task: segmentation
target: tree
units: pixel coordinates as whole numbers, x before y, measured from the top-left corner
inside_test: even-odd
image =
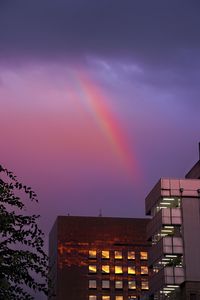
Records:
[[[39,215],[27,215],[24,196],[30,200],[36,202],[38,202],[36,194],[31,188],[24,185],[17,180],[16,176],[0,165],[0,299],[9,300],[35,299],[31,294],[33,291],[38,292],[42,292],[47,295],[48,289],[48,258],[43,249],[44,245],[44,235],[37,223]]]

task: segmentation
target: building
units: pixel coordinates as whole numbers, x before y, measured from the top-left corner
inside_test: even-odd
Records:
[[[152,245],[149,251],[149,268],[152,272],[150,278],[150,295],[151,299],[159,300],[163,299],[186,300],[200,300],[200,159],[188,173],[185,179],[160,179],[146,198],[145,202],[146,208],[146,214],[153,217],[147,226],[147,238]]]
[[[55,290],[56,296],[49,298],[57,300],[122,300],[141,299],[149,289],[147,260],[148,244],[146,241],[146,226],[149,220],[145,219],[121,218],[94,217],[59,216],[56,221],[50,233],[50,246],[49,250],[51,271],[50,274]]]

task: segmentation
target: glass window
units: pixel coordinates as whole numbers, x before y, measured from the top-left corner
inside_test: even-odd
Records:
[[[146,266],[141,266],[141,274],[148,274],[148,267]]]
[[[102,288],[105,289],[109,289],[110,287],[110,281],[108,280],[103,280],[102,283]]]
[[[135,259],[135,251],[128,251],[128,259]]]
[[[115,296],[115,300],[123,300],[123,296]]]
[[[102,258],[105,259],[109,259],[109,251],[105,250],[107,251],[103,250],[102,253]]]
[[[134,280],[130,281],[128,281],[128,288],[131,289],[136,289],[136,281]]]
[[[95,295],[89,295],[89,300],[97,300],[97,296]]]
[[[115,281],[115,288],[118,289],[122,289],[123,287],[123,281],[122,280],[119,280]]]
[[[96,289],[97,286],[96,281],[97,280],[89,280],[89,288],[92,289]]]
[[[115,274],[122,274],[123,273],[122,268],[122,266],[115,266]]]
[[[96,258],[96,253],[97,255],[96,251],[97,250],[89,250],[89,258]]]
[[[96,273],[97,272],[97,268],[96,265],[89,265],[89,273]]]
[[[110,273],[110,266],[108,265],[102,265],[102,273]]]
[[[115,259],[122,259],[122,251],[115,251]]]
[[[110,296],[108,295],[104,295],[103,297],[102,295],[102,300],[110,300]]]
[[[133,266],[129,266],[128,269],[128,274],[135,274],[136,272],[135,271],[135,267]]]
[[[131,295],[132,296],[128,296],[128,299],[130,300],[137,299],[137,296]]]
[[[142,280],[141,285],[141,289],[144,290],[148,290],[149,288],[148,280]]]
[[[140,259],[143,260],[147,260],[148,258],[148,253],[146,252],[140,252]]]

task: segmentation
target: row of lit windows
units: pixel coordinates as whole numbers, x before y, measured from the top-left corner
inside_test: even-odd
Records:
[[[109,259],[110,257],[110,251],[106,250],[102,250],[104,251],[101,251],[101,258],[104,259]],[[117,259],[121,259],[123,258],[123,254],[122,251],[117,251],[119,250],[115,251],[114,252],[114,258]],[[97,251],[95,250],[89,250],[89,258],[94,259],[97,257]],[[133,260],[135,259],[135,251],[128,251],[127,256],[128,259]],[[147,260],[148,256],[147,252],[141,251],[140,254],[140,259],[143,260]]]
[[[102,265],[101,267],[101,271],[104,275],[104,273],[109,274],[110,272],[110,265]],[[123,274],[123,267],[121,266],[114,266],[114,273],[117,274]],[[148,267],[146,266],[141,266],[140,269],[140,274],[144,275],[148,274]],[[129,273],[127,274],[136,274],[136,270],[135,266],[128,266],[127,272]],[[90,265],[88,266],[89,270],[89,273],[96,273],[97,271],[97,266],[95,265]]]
[[[111,296],[107,295],[103,295],[102,297],[101,295],[101,300],[111,300]],[[115,296],[115,300],[122,300],[126,299],[121,295],[117,295],[119,296]],[[97,300],[97,296],[95,295],[89,295],[89,300]],[[131,295],[132,296],[128,296],[128,298],[129,300],[133,300],[137,299],[137,296]]]
[[[110,289],[110,281],[108,280],[102,280],[101,285],[102,283],[102,289]],[[128,281],[128,289],[134,290],[135,288],[136,290],[136,281],[134,280],[130,280],[132,281]],[[122,280],[119,280],[115,281],[115,289],[123,289],[123,282]],[[89,280],[89,288],[92,289],[96,289],[97,287],[97,281],[95,280]],[[143,289],[147,290],[149,288],[148,284],[148,280],[142,280],[141,283],[141,289]]]

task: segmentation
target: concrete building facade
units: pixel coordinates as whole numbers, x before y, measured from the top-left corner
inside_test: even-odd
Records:
[[[57,219],[50,234],[50,247],[49,252],[51,269],[50,274],[54,287],[55,296],[49,299],[62,300],[122,300],[141,299],[145,295],[149,288],[147,260],[148,256],[148,243],[146,240],[146,226],[149,219],[116,218],[59,216]]]
[[[146,211],[146,215],[153,217],[147,226],[147,239],[152,243],[149,252],[149,268],[152,272],[150,278],[150,299],[161,300],[169,299],[178,300],[200,300],[200,159],[187,174],[185,179],[160,179],[145,199]]]

